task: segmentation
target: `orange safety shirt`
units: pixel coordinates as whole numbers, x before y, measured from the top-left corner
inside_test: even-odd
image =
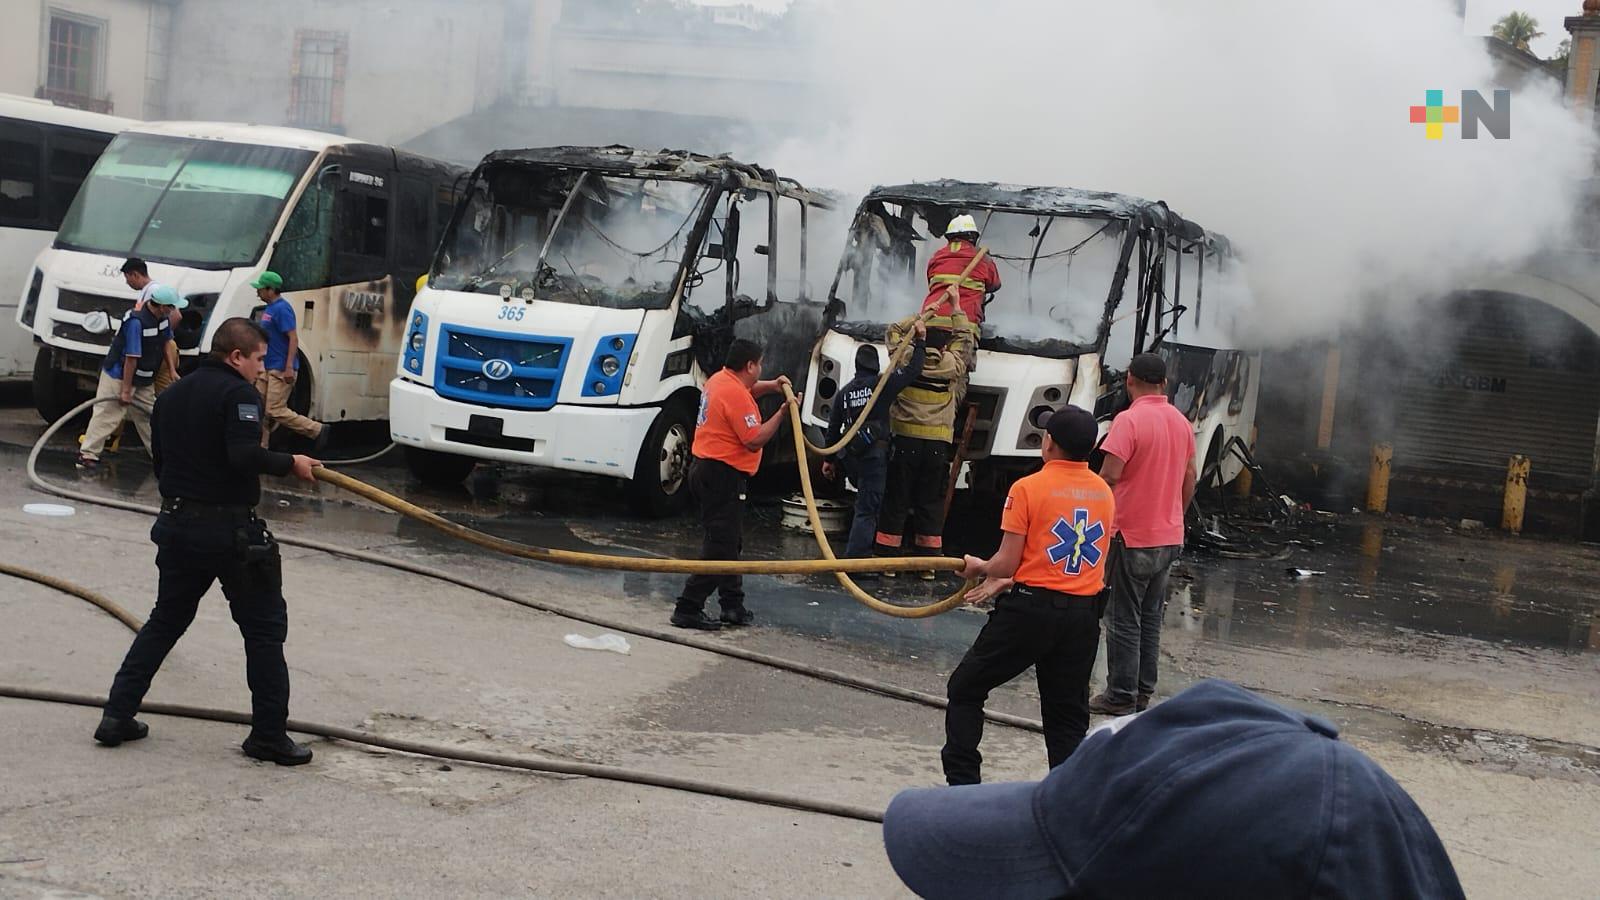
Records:
[[[1001,281],[997,266],[987,254],[963,279],[962,274],[977,252],[977,248],[973,243],[962,241],[949,241],[946,246],[934,252],[927,266],[929,289],[923,308],[939,303],[947,297],[947,289],[952,284],[957,285],[960,308],[974,324],[982,323],[984,316],[984,295],[1000,289]],[[949,315],[948,304],[940,304],[941,314]]]
[[[1072,595],[1091,596],[1099,593],[1104,586],[1115,506],[1112,489],[1082,461],[1049,460],[1040,471],[1018,480],[1009,491],[1002,517],[1002,531],[1025,536],[1021,560],[1014,577],[1016,583]]]
[[[692,452],[695,457],[720,461],[747,474],[754,474],[759,467],[763,451],[747,449],[746,442],[755,438],[761,426],[759,410],[752,393],[731,370],[724,368],[710,377],[703,388]]]

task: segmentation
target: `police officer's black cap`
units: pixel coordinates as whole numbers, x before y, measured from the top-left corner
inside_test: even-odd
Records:
[[[1132,358],[1127,371],[1129,376],[1147,384],[1158,385],[1166,381],[1167,377],[1167,367],[1165,361],[1160,355],[1153,353],[1143,353]]]
[[[1046,425],[1046,430],[1055,444],[1070,458],[1082,460],[1087,458],[1093,449],[1098,436],[1098,424],[1091,413],[1079,407],[1068,405],[1052,413]]]
[[[877,347],[871,344],[862,344],[857,350],[855,364],[858,371],[880,371],[880,362]]]

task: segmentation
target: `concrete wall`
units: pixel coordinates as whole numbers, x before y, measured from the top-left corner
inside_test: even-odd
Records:
[[[160,0],[5,0],[0,38],[0,91],[33,97],[44,82],[49,14],[53,10],[101,23],[100,79],[96,99],[109,99],[115,114],[138,118],[145,115],[152,10]]]
[[[291,0],[262,3],[257,0],[186,0],[175,9],[175,54],[169,118],[288,124],[296,30],[344,32],[349,36],[342,121],[345,134],[380,143],[400,143],[434,126],[492,103],[503,87],[502,0],[465,0],[399,3],[388,0],[349,0],[337,3]]]

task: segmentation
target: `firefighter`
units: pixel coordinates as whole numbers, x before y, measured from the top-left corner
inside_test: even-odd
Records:
[[[888,480],[875,541],[877,555],[902,556],[907,518],[911,520],[916,555],[936,556],[943,552],[942,535],[945,514],[944,499],[950,472],[950,455],[958,410],[965,395],[968,375],[974,359],[977,337],[976,327],[959,309],[953,315],[928,318],[924,362],[916,379],[896,396],[890,410],[891,443]],[[918,320],[916,316],[889,326],[888,345],[897,347]],[[932,580],[936,575],[931,570],[922,574],[923,580]]]
[[[947,245],[934,252],[927,266],[929,290],[922,309],[934,308],[941,315],[950,315],[949,287],[956,286],[961,312],[975,325],[982,325],[986,295],[997,292],[1002,285],[997,265],[987,255],[967,273],[967,269],[977,252],[978,228],[973,215],[960,215],[950,219],[945,232]]]

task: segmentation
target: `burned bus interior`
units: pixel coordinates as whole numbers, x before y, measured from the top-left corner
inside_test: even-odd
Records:
[[[1227,280],[1231,249],[1226,239],[1171,211],[1165,204],[1121,194],[1066,188],[943,180],[876,188],[863,199],[852,222],[849,242],[830,291],[829,317],[833,328],[859,339],[882,340],[884,324],[915,312],[926,293],[925,267],[928,256],[942,242],[945,225],[956,215],[971,214],[977,219],[985,246],[1001,271],[1002,289],[987,298],[979,348],[983,350],[1063,359],[1093,352],[1112,362],[1155,348],[1204,312],[1205,291]],[[1130,280],[1134,302],[1131,309],[1121,308]]]

